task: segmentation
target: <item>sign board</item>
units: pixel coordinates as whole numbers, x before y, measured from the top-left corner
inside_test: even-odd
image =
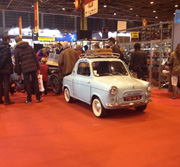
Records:
[[[180,24],[180,10],[176,10],[175,18],[174,23],[176,24]]]
[[[139,32],[131,32],[131,38],[139,38]]]
[[[87,17],[94,14],[98,13],[98,0],[85,0],[84,2],[84,6],[85,12],[84,10],[85,16],[86,17]]]
[[[126,30],[127,28],[127,21],[118,21],[117,24],[117,31]]]
[[[55,41],[55,37],[38,37],[38,41]]]

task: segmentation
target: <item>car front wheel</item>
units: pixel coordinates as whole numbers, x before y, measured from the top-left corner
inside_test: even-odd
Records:
[[[99,98],[94,98],[92,102],[92,110],[95,116],[100,118],[105,117],[107,113],[106,112],[106,111],[101,102]]]
[[[139,106],[135,107],[136,111],[138,111],[142,112],[146,109],[147,105],[142,105],[144,106]]]
[[[70,95],[69,89],[67,88],[65,88],[64,93],[64,95],[66,102],[71,103],[73,99],[72,98]]]

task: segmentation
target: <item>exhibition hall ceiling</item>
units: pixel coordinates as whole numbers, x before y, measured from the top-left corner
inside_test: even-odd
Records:
[[[146,18],[148,22],[149,21],[168,21],[173,20],[174,14],[175,16],[175,11],[176,9],[180,9],[180,0],[99,0],[99,12],[92,17],[107,18],[122,20],[142,20],[142,18]],[[39,0],[39,12],[46,13],[73,15],[80,16],[80,10],[76,10],[75,8],[74,1],[76,0]],[[33,12],[33,5],[36,0],[0,0],[0,8],[1,10],[5,10],[24,11]]]

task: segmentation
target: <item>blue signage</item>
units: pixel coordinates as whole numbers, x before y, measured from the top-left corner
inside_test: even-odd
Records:
[[[174,23],[176,24],[180,24],[180,10],[176,10],[175,18]]]
[[[55,37],[55,41],[66,41],[70,42],[71,41],[76,41],[77,39],[77,34],[75,33],[65,33],[64,32],[63,37]]]

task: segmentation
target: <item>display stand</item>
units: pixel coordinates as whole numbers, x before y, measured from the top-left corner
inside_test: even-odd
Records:
[[[124,50],[124,54],[128,65],[131,53],[134,51],[134,45],[137,41],[141,45],[141,49],[144,50],[147,56],[148,72],[149,72],[146,78],[154,87],[158,87],[159,89],[164,88],[168,88],[169,80],[169,72],[166,67],[166,65],[169,59],[171,51],[172,51],[172,22],[166,22],[164,23],[151,25],[129,29],[123,30],[121,31],[132,32],[139,32],[139,39],[136,39],[136,42],[125,43],[119,43],[120,48]]]

